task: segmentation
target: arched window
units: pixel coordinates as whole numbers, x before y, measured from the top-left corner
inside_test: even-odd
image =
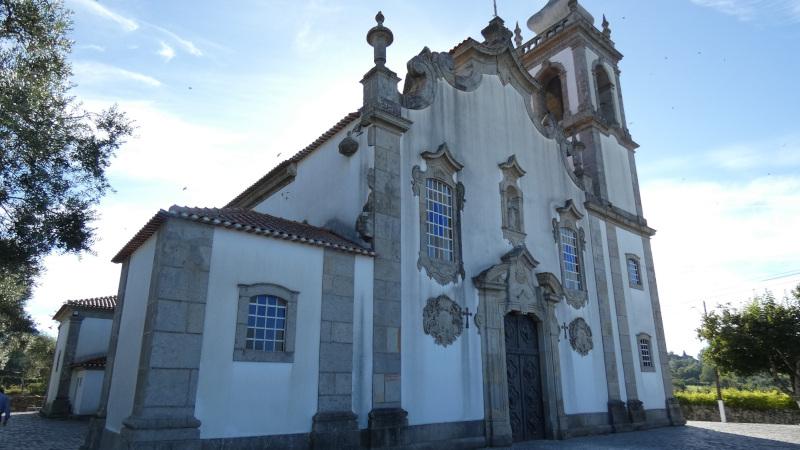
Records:
[[[452,262],[454,258],[454,234],[453,195],[452,188],[446,183],[438,179],[428,178],[426,182],[426,225],[427,253],[430,258]]]
[[[268,362],[293,362],[294,346],[296,331],[297,305],[298,292],[270,283],[261,283],[252,285],[239,285],[239,293],[236,329],[233,356],[233,361]]]
[[[248,308],[248,320],[245,345],[245,349],[269,352],[282,352],[285,348],[285,338],[286,324],[287,302],[281,298],[271,295],[251,296]]]
[[[638,256],[633,254],[628,253],[626,256],[626,263],[628,275],[629,285],[630,287],[638,289],[643,289],[643,284],[642,277],[640,260]]]
[[[609,124],[617,124],[614,100],[614,86],[606,70],[601,64],[595,67],[595,78],[597,91],[598,111],[601,117]]]
[[[644,372],[655,372],[655,365],[653,357],[652,342],[650,336],[645,333],[640,333],[636,336],[637,342],[637,346],[639,351],[640,361],[640,369]]]
[[[579,290],[583,289],[581,273],[580,256],[578,250],[578,240],[577,233],[570,228],[560,227],[561,250],[564,267],[564,287],[568,289]]]
[[[584,215],[577,208],[572,200],[568,200],[563,207],[556,208],[559,218],[553,220],[553,231],[555,240],[558,246],[562,277],[562,284],[567,302],[571,306],[577,309],[584,307],[588,300],[583,262],[583,253],[585,246],[585,238],[583,230],[578,224]]]
[[[556,121],[561,121],[564,117],[565,104],[563,94],[563,89],[561,77],[561,73],[556,68],[550,68],[543,73],[540,77],[544,90],[544,105],[547,112],[553,115]]]

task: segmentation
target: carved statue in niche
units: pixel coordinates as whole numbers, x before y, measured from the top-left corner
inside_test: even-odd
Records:
[[[446,347],[454,342],[461,334],[464,327],[462,308],[456,303],[444,295],[429,299],[423,311],[423,329],[426,334],[432,336],[436,344]]]
[[[522,244],[526,236],[524,229],[523,198],[522,191],[519,186],[518,181],[521,177],[525,175],[525,172],[519,165],[514,154],[506,162],[498,164],[503,174],[503,179],[500,184],[502,219],[502,230],[504,238],[510,241],[512,245],[516,246]]]
[[[569,325],[569,338],[572,348],[582,356],[586,356],[593,348],[592,334],[591,329],[584,319],[579,317],[573,320]]]

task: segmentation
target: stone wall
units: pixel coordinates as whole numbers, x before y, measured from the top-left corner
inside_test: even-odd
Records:
[[[727,422],[746,423],[796,424],[800,424],[800,410],[750,410],[737,408],[725,407]],[[717,406],[700,405],[689,405],[681,404],[682,411],[686,420],[703,421],[720,421],[719,411]]]
[[[37,410],[41,408],[44,400],[44,396],[24,395],[10,395],[12,412],[25,412],[33,410]]]

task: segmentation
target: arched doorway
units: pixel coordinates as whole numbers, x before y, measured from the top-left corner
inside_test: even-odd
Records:
[[[545,419],[541,373],[541,361],[539,331],[537,324],[529,315],[511,313],[506,315],[504,319],[506,365],[507,373],[509,404],[509,418],[514,442],[526,441],[545,438]]]

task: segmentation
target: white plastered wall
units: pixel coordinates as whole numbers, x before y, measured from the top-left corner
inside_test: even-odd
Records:
[[[64,350],[66,346],[66,342],[69,331],[69,327],[70,321],[67,319],[60,322],[59,329],[54,355],[54,360],[48,385],[47,397],[46,401],[48,405],[55,400],[61,374],[63,367]]]
[[[254,208],[256,211],[298,221],[307,220],[311,225],[328,227],[335,230],[340,229],[352,230],[366,200],[368,190],[366,173],[372,163],[373,152],[368,149],[366,132],[352,135],[359,143],[359,150],[353,155],[348,157],[339,153],[338,146],[349,130],[355,126],[355,122],[329,139],[316,150],[297,164],[297,174],[294,181],[273,194]]]
[[[131,415],[137,380],[145,317],[155,251],[155,245],[158,233],[155,233],[130,256],[123,308],[120,323],[114,365],[114,371],[110,386],[106,422],[106,428],[115,432],[120,431],[123,420]]]
[[[601,132],[600,136],[608,197],[612,204],[636,215],[636,206],[633,188],[633,180],[630,166],[629,153],[631,151],[619,144],[615,136],[607,135],[603,135]]]
[[[372,360],[373,312],[373,275],[374,261],[371,257],[361,256],[355,257],[354,302],[354,332],[353,351],[354,355],[353,368],[353,403],[354,411],[358,416],[359,428],[364,429],[368,424],[368,414],[372,408]]]
[[[75,380],[76,388],[70,391],[71,393],[70,400],[72,405],[73,414],[80,415],[89,415],[94,414],[98,411],[100,404],[100,399],[104,374],[104,370],[77,370],[73,372],[73,380]],[[81,381],[78,384],[76,378],[81,377]],[[75,392],[73,397],[72,392]]]
[[[91,318],[83,318],[81,325],[76,350],[76,361],[88,356],[101,355],[107,355],[111,329],[113,320],[109,314],[109,319]]]
[[[555,142],[544,137],[534,128],[525,106],[526,100],[510,85],[503,86],[498,77],[484,75],[480,86],[473,92],[457,91],[442,81],[438,82],[435,103],[426,109],[406,111],[414,126],[403,135],[401,184],[402,214],[402,277],[404,302],[402,312],[402,405],[409,413],[409,424],[418,424],[483,419],[483,387],[480,337],[474,324],[447,348],[436,345],[431,337],[422,332],[422,312],[428,298],[444,294],[474,313],[478,306],[478,294],[471,280],[482,271],[501,262],[499,258],[513,248],[503,237],[501,229],[500,182],[503,176],[498,166],[514,153],[527,174],[518,181],[524,196],[524,220],[527,234],[526,245],[540,264],[536,272],[551,272],[561,278],[558,249],[553,237],[551,220],[556,214],[555,209],[571,198],[581,208],[583,194],[567,173]],[[435,151],[445,141],[454,157],[465,166],[456,178],[465,185],[466,202],[462,214],[464,280],[443,286],[428,278],[424,270],[417,269],[420,236],[419,200],[411,191],[411,171],[414,164],[426,169],[420,152]],[[581,315],[590,324],[595,336],[595,350],[581,358],[564,340],[559,344],[565,407],[569,413],[607,411],[607,398],[596,296],[591,283],[589,305],[577,312],[564,304],[558,307],[557,316],[559,324]],[[591,263],[591,249],[587,247],[583,257]],[[588,232],[588,221],[580,224]],[[593,271],[590,263],[584,270]]]
[[[646,275],[647,271],[641,237],[624,229],[618,228],[617,235],[620,257],[620,270],[623,275],[623,283],[629,318],[631,348],[634,349],[633,362],[639,399],[643,402],[645,409],[663,409],[665,404],[665,397],[658,350],[658,344],[655,330],[653,310],[649,292],[650,286]],[[651,339],[651,353],[655,370],[651,372],[642,372],[640,367],[638,342],[636,338],[639,333],[647,333]],[[639,256],[643,290],[629,287],[626,257],[626,252]]]
[[[214,232],[202,348],[194,415],[201,421],[201,439],[303,433],[310,432],[312,418],[317,410],[317,404],[323,248],[316,247],[216,228]],[[238,284],[273,283],[298,292],[294,363],[232,361],[239,294]]]

